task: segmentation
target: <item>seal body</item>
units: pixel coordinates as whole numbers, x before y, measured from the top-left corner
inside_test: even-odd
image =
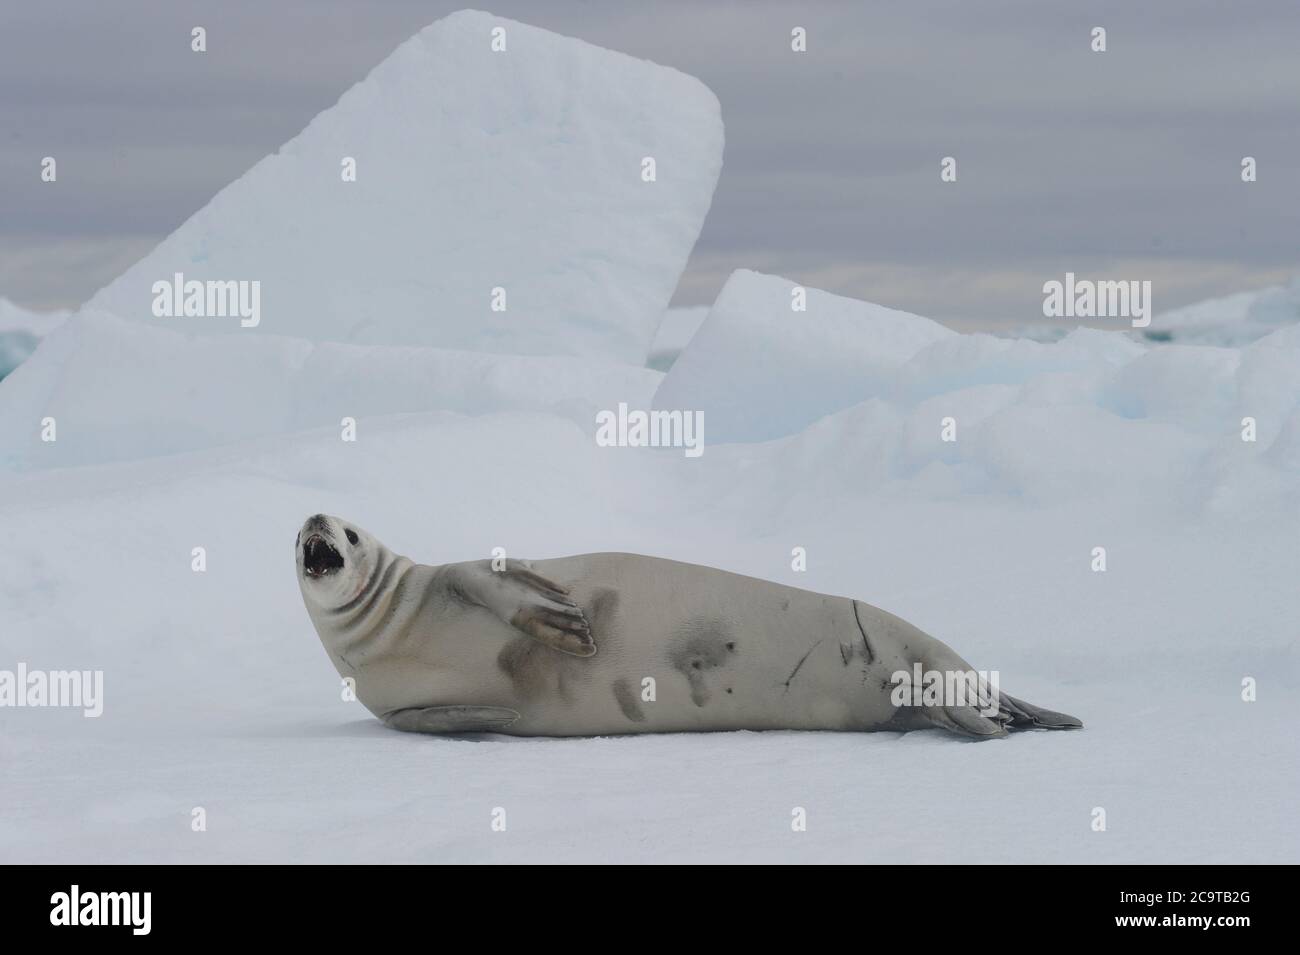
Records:
[[[509,622],[519,614],[510,607],[494,611],[474,597],[475,584],[493,571],[478,563],[423,566],[383,550],[377,568],[342,611],[315,605],[307,582],[303,593],[317,631],[340,675],[354,680],[358,698],[370,711],[403,729],[446,730],[438,720],[429,725],[396,714],[505,711],[518,715],[484,727],[516,735],[577,736],[659,732],[739,730],[903,730],[937,726],[978,737],[1005,735],[1007,726],[1078,727],[1079,721],[996,693],[985,717],[977,705],[898,706],[897,673],[924,670],[973,672],[950,648],[899,618],[858,600],[821,594],[701,566],[625,553],[602,553],[536,561],[527,570],[553,586],[580,610],[596,652],[588,657],[561,651]]]

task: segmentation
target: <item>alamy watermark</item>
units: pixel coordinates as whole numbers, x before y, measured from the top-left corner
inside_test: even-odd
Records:
[[[183,273],[177,272],[170,281],[161,279],[152,284],[152,312],[155,317],[206,317],[210,318],[239,317],[241,328],[257,327],[260,323],[260,280],[185,280]]]
[[[699,457],[704,452],[703,411],[630,410],[626,402],[620,402],[616,411],[602,410],[596,414],[596,444],[602,447],[682,447],[686,457]]]
[[[999,713],[999,671],[949,670],[925,670],[921,663],[917,661],[910,672],[906,670],[895,671],[891,676],[892,683],[891,702],[896,707],[914,706],[942,707],[965,706],[974,707],[982,716],[993,717]]]
[[[50,924],[54,926],[129,926],[136,936],[148,935],[151,930],[151,908],[152,894],[148,891],[112,892],[83,892],[78,884],[73,884],[68,892],[56,892],[51,897]]]
[[[85,718],[97,718],[103,713],[103,671],[29,670],[25,662],[18,662],[16,670],[0,670],[0,707],[48,707],[81,708]]]
[[[1149,327],[1151,320],[1151,280],[1126,280],[1112,281],[1076,280],[1075,273],[1067,271],[1064,282],[1053,280],[1044,283],[1042,290],[1045,296],[1043,310],[1045,317],[1088,318],[1129,318],[1133,328]]]

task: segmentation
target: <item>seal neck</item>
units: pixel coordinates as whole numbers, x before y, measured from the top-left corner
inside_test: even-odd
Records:
[[[344,632],[365,630],[369,621],[377,615],[380,620],[388,614],[389,610],[400,591],[406,575],[415,565],[410,559],[393,553],[385,547],[380,549],[367,580],[353,599],[338,607],[327,611],[330,621],[337,630]]]

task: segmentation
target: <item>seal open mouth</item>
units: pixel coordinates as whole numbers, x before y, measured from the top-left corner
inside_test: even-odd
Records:
[[[336,549],[326,540],[318,534],[312,534],[303,545],[304,567],[307,576],[315,578],[323,577],[340,569],[344,566],[344,560]]]

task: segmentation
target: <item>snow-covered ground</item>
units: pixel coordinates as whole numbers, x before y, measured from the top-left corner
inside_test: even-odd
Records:
[[[0,861],[444,861],[1297,862],[1294,798],[1300,779],[1292,728],[1300,717],[1300,507],[1300,324],[1225,347],[1143,343],[1111,330],[1079,330],[1056,344],[952,333],[923,318],[810,290],[807,312],[790,312],[790,282],[741,270],[701,324],[695,314],[668,375],[610,352],[608,328],[555,322],[545,355],[487,342],[350,338],[330,329],[254,327],[216,336],[200,319],[151,320],[146,299],[86,309],[57,330],[0,387],[0,669],[103,670],[103,715],[56,708],[0,708]],[[880,605],[933,633],[1020,698],[1081,717],[1086,729],[972,743],[938,732],[860,734],[738,733],[592,739],[430,738],[387,731],[342,689],[300,602],[291,541],[305,515],[344,514],[404,554],[427,563],[484,558],[498,545],[523,558],[622,549],[701,563]],[[704,411],[705,453],[596,445],[594,411],[620,403]],[[406,282],[412,259],[375,249],[370,288]],[[520,246],[553,239],[545,192],[518,225]],[[574,275],[597,275],[579,259],[537,278],[558,301]],[[693,211],[677,208],[658,222],[674,257]],[[425,95],[414,79],[396,84],[387,109]],[[455,26],[487,41],[497,19],[484,14]],[[602,83],[620,61],[593,58],[589,82]],[[270,203],[244,226],[281,227]],[[543,56],[548,35],[533,31],[527,55]],[[357,418],[356,441],[341,441],[341,418]],[[807,549],[807,571],[791,569],[793,548]],[[807,810],[807,832],[791,830],[795,808]],[[411,222],[400,220],[390,242],[408,242]],[[592,294],[616,302],[611,276]],[[1257,700],[1243,701],[1243,680],[1257,681]]]
[[[673,453],[598,448],[574,425],[550,415],[493,414],[476,418],[440,413],[367,419],[354,446],[328,430],[163,459],[10,477],[3,486],[0,611],[9,658],[36,668],[105,670],[104,716],[91,720],[67,709],[4,712],[0,855],[9,860],[327,860],[829,859],[871,861],[1295,861],[1296,582],[1300,528],[1291,496],[1224,492],[1219,506],[1184,499],[1192,482],[1142,467],[1140,448],[1090,442],[1102,487],[1039,502],[1023,488],[956,489],[961,465],[936,462],[911,477],[872,475],[870,441],[849,442],[861,422],[853,411],[807,434],[768,445],[715,446],[695,461]],[[432,562],[484,556],[496,545],[525,556],[624,548],[709,564],[879,603],[939,635],[1021,697],[1081,715],[1087,729],[973,744],[945,735],[730,734],[579,741],[445,740],[390,733],[341,691],[297,596],[290,543],[301,517],[317,510],[346,514],[410,555]],[[789,570],[790,547],[808,548],[808,572]],[[1109,571],[1092,573],[1090,549],[1107,546]],[[1242,677],[1259,680],[1259,702],[1240,701]],[[809,810],[807,833],[789,831],[794,806]],[[192,547],[207,547],[208,572],[190,571]],[[207,810],[208,832],[190,832],[190,811]],[[508,810],[507,833],[489,829],[493,808]],[[1091,832],[1091,811],[1106,808],[1109,831]]]
[[[665,312],[652,345],[647,363],[648,367],[660,371],[667,371],[680,355],[697,331],[710,311],[708,306],[672,307]]]
[[[1245,292],[1199,302],[1159,315],[1148,332],[1158,338],[1186,344],[1241,345],[1255,341],[1278,329],[1300,323],[1300,275],[1286,285]]]
[[[1237,347],[1251,343],[1279,329],[1300,323],[1300,276],[1296,276],[1287,284],[1240,292],[1158,312],[1147,328],[1124,330],[1125,334],[1138,341]],[[1027,338],[1044,342],[1058,341],[1069,333],[1070,327],[1058,321],[1040,320],[1032,324],[1014,325],[999,329],[996,334],[1011,338]]]
[[[39,343],[46,335],[65,321],[68,315],[66,311],[43,312],[26,309],[0,295],[0,379],[2,379],[34,352]]]

